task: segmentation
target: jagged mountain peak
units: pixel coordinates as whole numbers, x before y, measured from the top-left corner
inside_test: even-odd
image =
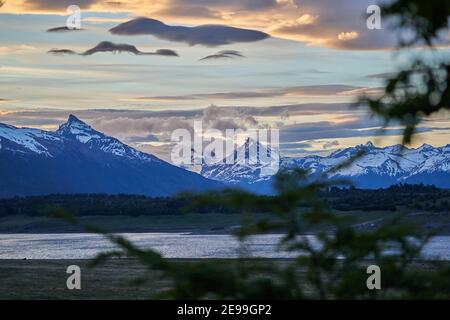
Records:
[[[59,128],[56,132],[59,135],[69,138],[76,138],[79,142],[86,143],[93,139],[104,138],[105,135],[95,130],[89,125],[78,118],[74,115],[70,113],[68,120],[63,124]]]
[[[149,161],[155,161],[160,162],[161,160],[152,155],[141,152],[125,144],[113,137],[104,134],[94,129],[89,125],[78,118],[75,115],[71,114],[66,123],[62,124],[56,132],[57,134],[69,139],[77,141],[87,145],[89,148],[99,150],[103,152],[112,154],[116,156],[125,157],[131,159]]]
[[[401,145],[395,145],[383,147],[377,147],[371,142],[366,143],[336,151],[327,156],[285,157],[281,158],[280,167],[284,169],[300,168],[310,171],[313,177],[318,176],[343,163],[361,151],[365,151],[361,157],[355,159],[353,163],[333,173],[329,178],[346,178],[355,182],[358,187],[369,188],[386,187],[399,182],[407,182],[435,184],[440,187],[450,187],[450,146],[436,147],[426,144],[418,148],[408,148]],[[270,177],[262,177],[257,170],[257,166],[242,165],[238,163],[233,165],[226,165],[203,167],[202,172],[203,176],[234,184],[245,182],[249,184],[262,181],[270,181]]]
[[[68,118],[67,123],[74,124],[78,124],[76,123],[80,124],[87,125],[87,124],[79,119],[79,118],[72,114],[70,114]]]
[[[365,148],[370,149],[376,148],[375,147],[375,146],[371,141],[367,141],[365,145],[364,146]]]
[[[0,197],[49,194],[56,193],[75,193],[140,194],[154,196],[166,196],[183,191],[203,191],[222,186],[218,182],[210,181],[199,175],[174,166],[150,154],[141,152],[121,142],[115,138],[104,134],[95,130],[87,124],[72,115],[67,122],[61,125],[57,131],[49,131],[27,128],[18,128],[11,126],[0,126]]]

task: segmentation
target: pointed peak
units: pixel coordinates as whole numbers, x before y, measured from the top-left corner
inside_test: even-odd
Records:
[[[70,114],[67,121],[68,123],[72,123],[76,122],[81,123],[85,123],[83,122],[78,118],[75,115],[71,114]]]
[[[58,134],[66,137],[70,137],[75,138],[81,142],[85,143],[93,138],[99,138],[103,136],[103,134],[95,130],[90,126],[76,117],[72,113],[68,119],[66,123],[62,124],[56,132]]]
[[[66,123],[62,124],[61,127],[76,127],[90,129],[91,127],[86,123],[81,120],[74,115],[72,114],[70,114]]]
[[[373,143],[370,141],[368,141],[365,145],[366,148],[374,148],[375,147]]]

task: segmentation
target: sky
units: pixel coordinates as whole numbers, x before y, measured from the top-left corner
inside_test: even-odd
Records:
[[[399,36],[381,16],[382,30],[367,29],[367,7],[381,1],[369,0],[141,0],[134,1],[61,0],[5,0],[0,8],[0,123],[54,130],[72,113],[99,130],[117,137],[128,144],[166,159],[171,146],[170,133],[177,128],[192,127],[194,118],[203,120],[206,126],[220,129],[274,127],[280,128],[281,152],[286,155],[325,154],[341,148],[372,141],[379,145],[388,145],[400,142],[401,128],[393,126],[386,128],[383,138],[378,137],[383,123],[369,115],[367,108],[351,106],[361,94],[378,95],[388,76],[408,64],[412,56],[422,54],[422,48],[403,53],[394,50]],[[415,144],[445,145],[450,139],[450,126],[448,114],[440,113],[421,125]],[[68,31],[63,28],[69,16],[66,10],[71,4],[81,7],[81,31]],[[436,53],[443,56],[448,55],[447,42]]]

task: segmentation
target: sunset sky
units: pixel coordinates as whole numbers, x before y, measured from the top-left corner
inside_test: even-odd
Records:
[[[171,131],[180,127],[191,126],[194,119],[203,119],[206,124],[221,129],[227,126],[245,128],[276,126],[281,129],[282,152],[287,155],[322,154],[371,140],[383,145],[399,142],[399,127],[389,127],[385,139],[374,139],[382,122],[369,117],[366,108],[348,108],[362,93],[377,94],[389,75],[408,63],[411,55],[421,54],[422,48],[403,54],[394,50],[398,36],[383,19],[382,30],[369,30],[366,25],[366,7],[381,1],[351,0],[148,0],[133,1],[59,0],[6,0],[0,11],[0,122],[54,130],[71,112],[96,128],[143,150],[163,156],[171,146],[168,140]],[[423,124],[415,144],[426,143],[442,146],[450,141],[450,122],[447,114],[440,114]],[[81,7],[81,31],[48,30],[65,26],[69,4]],[[134,46],[142,54],[87,51],[103,41]],[[443,37],[443,45],[437,54],[448,55],[449,34]],[[235,27],[214,29],[212,25]],[[131,21],[139,17],[155,19]]]

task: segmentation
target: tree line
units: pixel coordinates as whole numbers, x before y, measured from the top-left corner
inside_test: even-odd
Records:
[[[65,195],[61,194],[53,194],[55,195],[19,197],[0,199],[0,216],[16,215],[41,216],[47,215],[49,208],[59,207],[65,210],[74,216],[122,215],[127,216],[152,215],[180,215],[187,212],[206,213],[239,213],[226,206],[215,204],[205,204],[189,209],[191,201],[190,196],[160,197],[154,198],[138,195],[77,194]],[[400,207],[406,207],[419,210],[440,211],[449,211],[450,190],[440,189],[433,186],[400,184],[384,189],[377,189],[371,190],[365,189],[332,187],[323,189],[317,192],[317,196],[325,202],[331,209],[341,211],[395,211]],[[303,203],[301,207],[308,207],[309,203]]]

